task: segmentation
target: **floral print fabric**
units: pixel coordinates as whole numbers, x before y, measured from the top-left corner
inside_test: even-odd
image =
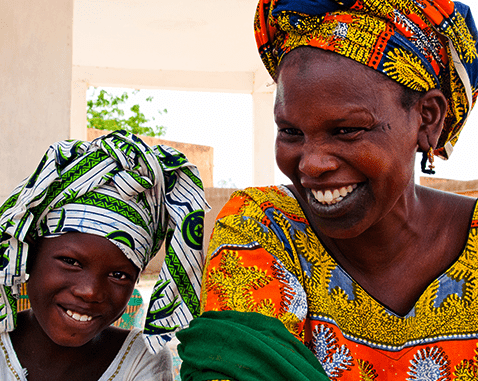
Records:
[[[302,342],[315,354],[331,380],[478,380],[478,256],[478,208],[473,214],[467,244],[457,261],[444,273],[430,284],[406,316],[398,316],[374,299],[341,268],[330,255],[313,232],[297,201],[286,187],[268,187],[264,188],[251,188],[234,193],[218,217],[210,245],[202,289],[202,310],[256,312],[278,318],[292,334]]]

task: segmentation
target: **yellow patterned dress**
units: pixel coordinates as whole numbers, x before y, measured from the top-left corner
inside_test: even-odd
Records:
[[[315,354],[331,380],[478,380],[478,207],[474,212],[465,249],[455,263],[443,274],[431,283],[406,316],[399,316],[378,302],[365,291],[336,263],[313,232],[301,208],[291,192],[285,187],[249,188],[235,193],[219,214],[209,248],[208,262],[203,282],[202,310],[234,310],[244,312],[257,312],[280,319],[290,332],[302,342]]]

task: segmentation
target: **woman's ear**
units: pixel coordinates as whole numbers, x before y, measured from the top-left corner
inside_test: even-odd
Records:
[[[418,144],[420,152],[427,152],[431,146],[434,150],[435,149],[442,130],[447,110],[447,102],[445,97],[441,91],[437,89],[432,89],[423,95],[414,106],[417,107],[421,117],[421,123],[418,135]]]

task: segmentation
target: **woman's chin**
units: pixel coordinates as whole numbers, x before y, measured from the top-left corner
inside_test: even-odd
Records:
[[[312,213],[315,223],[322,233],[331,238],[342,239],[354,238],[360,235],[372,225],[374,221],[369,221],[369,215],[371,211],[374,199],[371,195],[368,189],[367,183],[361,183],[357,185],[356,189],[341,200],[337,202],[328,203],[318,201],[310,190],[306,191],[308,204]]]

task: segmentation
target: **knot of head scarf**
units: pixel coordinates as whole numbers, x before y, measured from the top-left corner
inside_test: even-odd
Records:
[[[461,3],[448,0],[259,0],[254,22],[256,40],[262,60],[272,77],[285,54],[300,46],[311,46],[340,54],[372,68],[386,75],[393,80],[411,89],[423,92],[436,88],[441,89],[448,101],[448,108],[444,126],[435,151],[437,155],[447,160],[476,99],[478,76],[477,31],[469,8]]]
[[[17,187],[0,208],[0,285],[0,332],[12,331],[16,324],[16,296],[19,292],[20,285],[28,280],[26,269],[29,245],[26,238],[52,237],[69,232],[78,232],[99,235],[111,241],[142,271],[166,239],[166,254],[159,279],[155,287],[147,317],[146,338],[152,352],[158,350],[176,329],[184,326],[199,313],[199,295],[203,260],[202,243],[204,213],[209,207],[205,201],[203,187],[196,167],[187,161],[184,155],[169,147],[161,145],[150,147],[137,137],[125,131],[117,131],[90,142],[76,140],[62,141],[51,145],[34,173]]]

